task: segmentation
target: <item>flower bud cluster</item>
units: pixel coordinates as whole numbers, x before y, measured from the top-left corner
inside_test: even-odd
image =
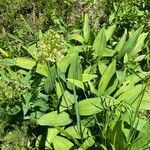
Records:
[[[20,76],[15,76],[17,77],[13,79],[11,78],[9,82],[5,81],[1,79],[0,80],[1,84],[0,85],[0,101],[7,104],[7,106],[11,106],[16,104],[17,103],[23,102],[22,101],[21,95],[24,94],[27,89],[28,89],[25,84],[21,82],[21,80]]]
[[[64,57],[66,50],[66,43],[63,37],[63,36],[52,30],[48,30],[47,32],[43,34],[41,38],[39,39],[38,44],[38,60],[41,61],[46,60],[52,63],[56,63],[54,62],[58,61]]]

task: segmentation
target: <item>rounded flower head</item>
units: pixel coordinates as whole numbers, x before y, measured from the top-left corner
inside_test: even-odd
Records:
[[[60,60],[65,54],[66,50],[66,43],[62,35],[60,35],[56,32],[52,30],[48,30],[46,33],[42,34],[42,35],[39,40],[38,45],[38,60],[43,61],[41,60],[46,60],[50,62],[55,63],[55,62]]]

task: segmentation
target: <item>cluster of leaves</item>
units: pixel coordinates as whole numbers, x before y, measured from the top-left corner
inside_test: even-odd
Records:
[[[0,0],[0,28],[3,32],[0,36],[0,136],[0,149],[50,149],[61,150],[68,149],[89,149],[144,150],[150,148],[150,140],[149,136],[150,126],[150,110],[149,106],[150,102],[150,56],[149,45],[150,9],[150,0],[134,0],[130,1],[126,0],[122,1],[118,0],[62,0],[64,1],[54,0],[39,1],[31,0]],[[83,19],[84,21],[83,31],[81,30]]]
[[[121,32],[125,27],[130,30],[130,29],[137,28],[141,25],[144,25],[145,27],[144,29],[146,32],[149,31],[150,27],[150,21],[149,23],[150,17],[150,2],[147,0],[134,0],[130,1],[126,0],[122,1],[114,0],[116,1],[108,1],[108,14],[110,14],[108,22],[111,24],[112,23],[118,23],[118,32]]]
[[[37,134],[36,141],[34,145],[37,149],[49,149],[62,150],[67,149],[106,149],[127,150],[148,149],[150,146],[150,140],[149,136],[150,127],[149,116],[147,115],[149,111],[150,96],[149,91],[150,90],[149,53],[147,42],[147,37],[148,33],[143,33],[143,26],[141,26],[130,34],[125,30],[121,38],[117,40],[113,39],[113,34],[116,29],[116,24],[107,28],[103,27],[99,32],[92,32],[88,15],[85,14],[83,30],[70,33],[65,41],[64,37],[51,29],[44,34],[40,32],[38,33],[39,37],[36,43],[30,44],[23,48],[29,53],[28,57],[24,57],[4,58],[0,60],[0,65],[5,68],[7,72],[2,71],[0,78],[6,87],[5,90],[11,92],[16,91],[13,97],[15,105],[19,107],[17,112],[8,114],[7,117],[12,117],[14,114],[21,115],[22,120],[33,121],[43,129]],[[0,106],[7,112],[7,108],[12,105],[2,97],[8,95],[7,99],[12,101],[6,91],[1,90],[1,102],[5,103],[5,107]],[[43,61],[38,58],[39,54],[41,50],[44,56]],[[63,56],[55,59],[57,53],[61,53]],[[54,58],[51,56],[54,51]],[[1,50],[5,55],[5,50]],[[3,130],[6,132],[6,126]],[[3,137],[7,137],[6,133]],[[21,92],[19,89],[21,86]],[[65,47],[66,42],[68,43]]]

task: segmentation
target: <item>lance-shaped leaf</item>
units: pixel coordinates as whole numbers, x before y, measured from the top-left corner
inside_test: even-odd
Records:
[[[87,116],[95,114],[100,112],[103,111],[102,100],[101,98],[89,98],[91,99],[86,99],[81,101],[77,104],[79,104],[79,111],[81,116]]]
[[[82,69],[80,64],[80,60],[78,56],[79,55],[74,55],[76,56],[72,59],[72,63],[70,65],[68,74],[68,78],[70,78],[72,80],[76,81],[77,85],[78,83],[77,84],[78,81],[76,80],[79,80],[79,82],[82,81]],[[69,89],[73,89],[74,86],[71,81],[67,80],[70,82],[67,82],[67,85]]]
[[[140,52],[144,44],[144,41],[148,34],[149,33],[142,33],[139,37],[135,46],[134,49],[130,51],[128,55],[129,57],[129,59],[134,59],[134,55],[135,57],[137,53]]]
[[[126,54],[124,53],[130,53],[134,48],[137,42],[137,40],[139,37],[143,29],[143,26],[140,27],[140,28],[135,31],[124,45],[122,49],[121,49],[119,54],[118,57],[121,58]]]
[[[16,59],[15,57],[16,65],[17,66],[18,66],[25,69],[31,69],[36,65],[36,61],[30,58],[21,57],[17,57]],[[48,76],[48,69],[46,65],[47,64],[42,64],[38,63],[37,65],[36,72],[42,75],[47,76]]]
[[[75,126],[71,126],[64,130],[72,136],[72,137],[77,139],[86,138],[91,135],[90,130],[84,126],[81,126],[82,132],[82,137],[78,130],[78,128],[76,124]]]
[[[72,34],[67,38],[70,40],[74,40],[79,42],[83,44],[84,43],[84,39],[81,35],[77,34]]]
[[[139,134],[137,138],[132,147],[132,150],[137,150],[140,149],[138,150],[143,149],[148,150],[150,145],[149,146],[150,142],[150,135],[149,137],[150,133],[150,123],[148,120],[147,124],[146,122]]]
[[[57,150],[70,150],[71,148],[74,144],[67,139],[63,137],[59,136],[56,136],[56,137],[53,142],[54,149]]]
[[[47,137],[45,144],[45,146],[50,148],[51,142],[52,144],[54,140],[59,132],[56,128],[48,128]]]
[[[84,22],[83,31],[84,38],[86,43],[88,42],[90,35],[90,30],[89,21],[88,14],[85,14]]]
[[[31,56],[35,59],[37,59],[37,48],[36,44],[33,44],[27,48],[26,49]]]
[[[127,30],[125,29],[124,33],[120,40],[116,46],[114,50],[116,52],[120,53],[120,52],[123,47],[125,43],[127,34]]]
[[[93,46],[93,50],[94,52],[93,53],[95,57],[100,56],[100,58],[103,54],[106,48],[106,41],[105,28],[102,28],[99,32],[94,41]]]
[[[69,116],[66,112],[62,112],[58,114],[57,111],[53,111],[53,112],[48,113],[42,116],[38,121],[39,124],[45,126],[64,126],[70,124],[72,121]]]
[[[116,25],[113,25],[109,27],[108,28],[106,31],[106,41],[108,41],[112,36],[112,35],[114,32],[116,28]]]
[[[113,75],[115,74],[116,70],[116,61],[114,60],[107,68],[102,76],[99,84],[98,91],[99,95],[103,95],[106,89],[109,88],[108,85]]]
[[[144,85],[140,84],[135,86],[134,86],[130,88],[129,88],[120,95],[117,99],[117,101],[124,101],[128,103],[129,104],[131,104],[136,105],[139,99],[139,97],[140,99],[142,95],[142,91],[144,87]]]
[[[62,98],[62,99],[59,109],[61,112],[67,109],[71,109],[70,108],[74,103],[74,95],[68,92],[69,91],[64,91]]]
[[[105,97],[107,96],[103,97],[105,96],[101,97],[93,98],[85,99],[83,100],[78,103],[79,105],[79,111],[81,116],[87,116],[96,114],[102,111],[107,107],[113,106],[118,104],[118,102],[113,98],[109,96]]]
[[[90,136],[91,137],[88,137],[80,147],[78,150],[85,150],[91,147],[92,147],[92,146],[95,142],[94,137]]]
[[[16,65],[16,61],[13,59],[0,59],[0,65],[5,66],[15,66]]]

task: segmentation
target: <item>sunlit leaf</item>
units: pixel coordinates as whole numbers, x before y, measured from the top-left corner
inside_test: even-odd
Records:
[[[62,111],[68,109],[72,109],[70,107],[73,105],[74,101],[74,95],[68,92],[69,91],[64,91],[62,98],[62,100],[59,108],[61,112]]]
[[[89,136],[90,136],[90,130],[84,126],[81,126],[82,130],[82,136],[79,132],[77,126],[71,126],[65,129],[65,131],[69,133],[72,137],[77,139],[86,138]]]
[[[74,144],[65,138],[60,136],[56,136],[56,137],[53,142],[54,149],[57,150],[70,150],[73,145]]]
[[[79,111],[81,116],[87,116],[95,114],[100,112],[103,111],[102,100],[101,98],[89,98],[91,99],[86,99],[79,102]]]
[[[74,40],[80,42],[82,45],[84,43],[84,39],[81,35],[77,34],[71,34],[70,36],[69,34],[69,38],[68,36],[69,40]]]
[[[90,34],[90,30],[89,21],[88,14],[85,14],[84,22],[83,31],[84,38],[86,43],[88,42]]]
[[[54,140],[59,132],[56,128],[48,128],[47,136],[46,140],[45,145],[47,148],[51,148],[51,142],[52,144]]]
[[[93,48],[94,52],[93,53],[95,57],[100,56],[100,58],[103,54],[106,48],[106,41],[105,28],[102,28],[99,32],[95,39],[93,44]]]
[[[94,137],[90,136],[92,137],[88,137],[81,146],[80,146],[78,150],[85,150],[91,147],[95,142]]]
[[[116,46],[114,50],[116,52],[120,53],[120,52],[123,47],[125,43],[127,34],[127,30],[125,30],[123,35]]]
[[[38,121],[39,124],[45,126],[64,126],[70,124],[72,121],[69,116],[66,112],[62,112],[58,114],[57,111],[53,111],[53,112],[48,113],[42,116]]]
[[[136,45],[138,39],[143,29],[143,26],[142,26],[134,32],[131,36],[125,43],[123,47],[120,51],[119,54],[119,58],[123,57],[125,53],[129,53],[133,50]]]
[[[108,41],[112,36],[112,35],[114,32],[116,28],[116,25],[113,25],[109,27],[108,28],[106,31],[106,41]]]
[[[99,95],[103,95],[105,91],[108,87],[108,85],[113,75],[115,74],[116,70],[116,61],[113,61],[107,68],[102,76],[99,84],[98,91]]]

